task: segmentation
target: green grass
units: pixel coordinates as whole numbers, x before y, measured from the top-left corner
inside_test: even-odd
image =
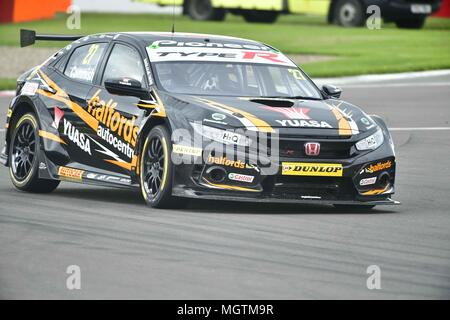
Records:
[[[312,76],[317,77],[355,75],[360,74],[413,71],[446,68],[450,68],[450,19],[429,18],[425,28],[421,30],[399,30],[392,24],[384,24],[381,30],[369,30],[365,28],[349,29],[326,25],[325,17],[295,16],[284,16],[274,25],[245,23],[241,18],[228,15],[226,22],[197,22],[184,17],[176,17],[176,31],[222,34],[259,40],[272,45],[288,54],[312,54],[336,56],[337,60],[307,63],[301,66]],[[0,25],[0,45],[9,46],[18,46],[19,28],[34,29],[42,33],[58,33],[87,34],[110,31],[167,31],[171,29],[172,17],[163,15],[144,15],[94,14],[82,14],[81,30],[66,30],[66,16],[62,15],[55,19],[16,24]],[[37,46],[62,46],[62,43],[42,42]]]
[[[16,87],[16,80],[14,79],[10,79],[0,78],[0,90],[14,90]]]

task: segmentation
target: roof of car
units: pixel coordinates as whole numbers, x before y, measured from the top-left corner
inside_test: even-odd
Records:
[[[221,35],[217,35],[194,33],[184,33],[178,32],[174,33],[168,32],[122,32],[121,34],[127,35],[135,38],[138,40],[146,42],[149,44],[159,40],[168,40],[197,42],[202,41],[216,43],[224,43],[243,44],[265,46],[270,47],[266,45],[256,41],[240,38],[228,36]]]

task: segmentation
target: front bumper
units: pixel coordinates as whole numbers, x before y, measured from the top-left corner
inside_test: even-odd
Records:
[[[271,175],[263,175],[264,169],[259,164],[227,159],[222,157],[206,157],[207,161],[191,165],[185,164],[175,166],[173,189],[173,196],[219,200],[262,202],[296,203],[345,204],[383,205],[400,204],[390,198],[394,192],[396,164],[394,152],[387,137],[384,144],[374,151],[358,153],[348,158],[331,159],[299,158],[281,156],[276,164],[276,173]],[[287,163],[293,167],[297,164],[302,164],[313,171],[319,169],[325,171],[321,173],[302,172],[292,173],[287,169]],[[327,172],[326,166],[341,168],[336,172]]]

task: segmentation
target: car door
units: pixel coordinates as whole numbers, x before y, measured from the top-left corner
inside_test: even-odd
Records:
[[[92,88],[95,75],[106,52],[108,47],[108,42],[98,42],[85,44],[75,47],[71,53],[65,65],[58,71],[53,74],[54,82],[58,84],[62,91],[59,95],[67,96],[68,98],[64,104],[55,104],[54,109],[54,125],[59,132],[61,137],[66,143],[66,148],[68,152],[73,166],[85,167],[95,166],[95,161],[93,157],[92,141],[89,139],[89,135],[96,129],[86,111],[86,97]]]
[[[98,122],[98,128],[92,140],[95,140],[95,147],[98,167],[102,169],[119,173],[127,174],[133,169],[136,164],[136,155],[133,153],[137,143],[137,136],[139,124],[145,112],[138,108],[140,98],[132,96],[127,96],[109,93],[104,86],[105,80],[109,80],[113,79],[126,82],[131,79],[139,81],[146,88],[148,83],[143,61],[141,56],[136,48],[128,44],[121,42],[115,42],[112,47],[102,70],[99,75],[96,85],[93,86],[88,96],[87,103],[87,110]]]

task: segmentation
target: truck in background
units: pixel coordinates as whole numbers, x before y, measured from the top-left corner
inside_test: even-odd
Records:
[[[220,21],[224,20],[227,13],[242,15],[246,22],[274,23],[280,14],[317,14],[326,16],[328,22],[347,27],[354,27],[363,26],[368,17],[367,8],[371,5],[376,5],[380,7],[382,19],[386,22],[395,22],[399,28],[407,28],[418,29],[422,28],[427,17],[440,9],[442,0],[244,0],[136,0],[142,2],[154,3],[164,6],[174,5],[183,7],[183,13],[195,20],[205,20]]]

